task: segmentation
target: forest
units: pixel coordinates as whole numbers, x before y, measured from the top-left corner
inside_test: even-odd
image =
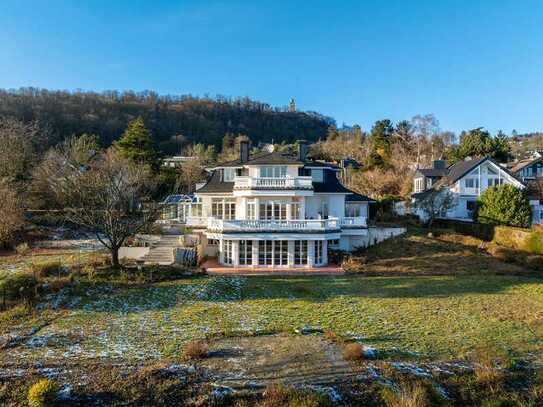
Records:
[[[97,136],[101,145],[107,147],[122,134],[128,123],[138,117],[142,117],[153,136],[153,141],[163,154],[175,154],[195,141],[220,147],[223,137],[226,133],[247,135],[253,142],[291,142],[302,137],[312,142],[326,136],[327,128],[335,123],[333,119],[314,112],[289,111],[286,107],[274,108],[268,104],[245,98],[207,97],[159,95],[151,91],[137,93],[132,91],[116,92],[55,91],[33,88],[23,88],[16,90],[0,90],[0,117],[10,117],[26,123],[39,123],[40,128],[48,130],[46,138],[39,141],[44,150],[74,135],[92,134]]]

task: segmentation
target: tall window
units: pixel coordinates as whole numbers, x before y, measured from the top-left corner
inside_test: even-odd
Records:
[[[236,169],[234,168],[225,168],[223,174],[224,174],[223,178],[224,182],[233,182],[236,174]]]
[[[270,177],[277,178],[286,178],[287,168],[286,166],[264,166],[260,168],[260,175],[261,177],[270,178]]]
[[[271,220],[286,220],[286,215],[287,203],[283,202],[273,201],[261,201],[259,209],[260,209],[260,219]]]
[[[235,219],[235,211],[236,203],[234,198],[212,198],[212,217],[219,219],[225,219],[230,220]]]
[[[223,219],[223,199],[221,198],[212,198],[212,217],[219,219]]]
[[[291,215],[292,219],[301,219],[301,203],[295,199],[298,199],[296,198],[292,198],[294,199],[291,204]]]
[[[232,241],[226,239],[223,243],[224,261],[224,263],[230,265],[233,263],[232,248]]]
[[[273,249],[272,244],[274,243],[270,240],[266,240],[264,241],[259,241],[259,265],[272,265],[272,257]]]
[[[320,265],[323,261],[323,241],[315,241],[315,263]]]
[[[479,188],[479,179],[471,178],[466,178],[465,181],[465,187],[468,188]]]
[[[294,261],[296,265],[306,265],[307,263],[307,249],[308,245],[306,240],[296,240],[295,242]]]
[[[361,216],[361,205],[359,204],[350,203],[346,203],[345,209],[346,217],[357,217]]]
[[[424,189],[424,179],[422,178],[415,178],[414,183],[414,189],[415,193],[420,192],[422,192]]]
[[[248,200],[247,203],[247,219],[253,220],[256,219],[256,204],[255,200]]]
[[[288,263],[288,241],[274,241],[274,252],[273,250],[274,256],[274,265],[287,265]]]
[[[241,265],[251,265],[252,263],[252,240],[242,240],[240,241],[239,250],[239,260]]]
[[[495,187],[502,184],[504,180],[500,178],[489,178],[488,181],[488,187]]]

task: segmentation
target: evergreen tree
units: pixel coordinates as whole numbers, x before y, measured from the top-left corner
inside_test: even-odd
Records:
[[[505,162],[511,157],[511,149],[507,136],[500,131],[493,139],[490,133],[482,128],[478,128],[465,132],[461,132],[459,145],[449,149],[447,154],[449,161],[454,162],[462,160],[468,157],[479,157],[488,156],[501,162]]]
[[[480,196],[478,200],[474,218],[476,222],[481,223],[522,227],[529,227],[531,223],[532,211],[524,191],[517,188],[509,184],[504,184],[499,186],[487,188]]]
[[[143,164],[148,165],[152,168],[156,169],[158,165],[157,155],[150,131],[146,127],[143,118],[140,116],[129,123],[121,138],[113,143],[114,147],[124,159],[128,159],[138,164]]]
[[[382,168],[387,166],[390,155],[391,140],[393,132],[393,128],[390,120],[386,119],[382,120],[376,121],[370,132],[369,139],[371,148],[367,164],[369,168],[380,167]]]

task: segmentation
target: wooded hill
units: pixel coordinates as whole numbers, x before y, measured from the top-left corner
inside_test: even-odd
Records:
[[[54,91],[32,88],[22,88],[18,90],[0,90],[0,116],[14,117],[25,122],[39,121],[40,127],[49,126],[51,138],[48,143],[53,144],[72,135],[79,135],[85,133],[97,135],[103,146],[108,146],[121,135],[130,120],[142,115],[159,149],[166,154],[179,153],[180,147],[194,141],[220,146],[223,136],[227,133],[244,134],[250,137],[253,142],[290,142],[302,138],[312,141],[326,137],[327,128],[334,123],[333,119],[314,112],[290,112],[285,108],[274,108],[267,104],[244,98],[233,99],[219,96],[215,98],[189,96],[161,96],[153,92],[122,92],[110,91],[101,93],[77,91],[76,92]]]

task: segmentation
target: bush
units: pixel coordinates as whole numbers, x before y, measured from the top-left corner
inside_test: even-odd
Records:
[[[0,294],[7,299],[14,300],[20,299],[23,300],[29,304],[32,304],[35,298],[37,288],[39,284],[38,280],[31,274],[23,272],[17,273],[10,273],[0,281]]]
[[[507,248],[499,245],[492,244],[488,246],[487,251],[491,256],[499,260],[509,263],[513,263],[517,262],[518,252],[512,249]]]
[[[386,387],[383,391],[383,398],[387,407],[424,407],[430,405],[427,394],[426,388],[421,383],[413,382],[404,382],[399,385],[398,389],[393,389]]]
[[[363,256],[351,256],[342,262],[341,266],[345,272],[350,273],[357,273],[363,271],[364,266],[366,263],[366,258]]]
[[[525,257],[525,262],[524,260],[526,267],[527,267],[534,270],[543,271],[543,256],[539,255],[529,255]]]
[[[28,394],[28,403],[30,407],[46,407],[54,405],[58,397],[58,393],[60,389],[58,385],[54,382],[50,380],[46,379],[42,379],[30,387]]]
[[[39,263],[32,264],[31,268],[32,272],[35,276],[39,278],[43,278],[51,276],[57,276],[64,270],[59,260],[55,260],[53,261],[47,261]]]
[[[356,343],[349,343],[344,346],[342,351],[344,359],[349,360],[360,360],[364,358],[364,353],[363,348],[360,344]]]
[[[477,202],[476,210],[474,216],[474,220],[479,223],[498,225],[506,225],[527,228],[531,225],[532,211],[524,191],[508,184],[504,184],[497,187],[487,188],[480,196]]]
[[[209,354],[209,349],[207,343],[200,341],[190,341],[184,346],[183,351],[183,355],[185,359],[192,360],[198,360],[206,358]]]
[[[17,245],[15,249],[17,254],[21,256],[22,256],[26,255],[29,251],[30,250],[29,245],[25,242]]]
[[[281,407],[285,406],[290,407],[328,407],[333,405],[329,397],[324,394],[317,393],[306,390],[302,390],[278,384],[272,384],[267,387],[263,394],[263,400],[256,406],[263,407]]]

